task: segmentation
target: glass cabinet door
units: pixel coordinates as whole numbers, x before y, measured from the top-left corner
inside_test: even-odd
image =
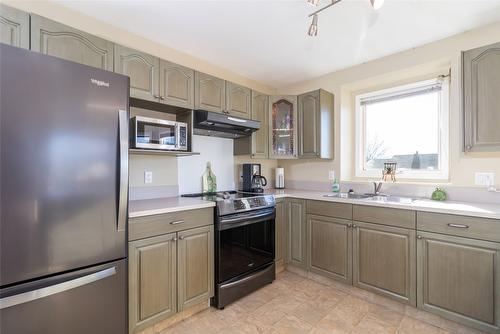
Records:
[[[297,98],[294,96],[273,96],[271,99],[271,106],[270,110],[271,116],[271,128],[270,155],[274,158],[278,159],[295,158],[296,156],[297,135],[296,131],[297,113]]]

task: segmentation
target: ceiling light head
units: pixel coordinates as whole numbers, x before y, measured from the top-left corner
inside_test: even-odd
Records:
[[[309,28],[308,33],[309,36],[316,36],[317,34],[318,29],[317,24],[318,20],[318,16],[316,13],[313,17],[312,22]]]
[[[318,6],[320,1],[321,0],[307,0],[307,3],[314,6]]]
[[[370,0],[370,2],[373,8],[376,10],[380,9],[383,5],[384,4],[384,0]]]

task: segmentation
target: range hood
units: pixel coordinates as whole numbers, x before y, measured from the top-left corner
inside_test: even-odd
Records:
[[[238,138],[247,137],[260,128],[260,122],[258,121],[246,119],[218,113],[199,110],[194,110],[193,124],[194,134],[199,135],[220,137],[227,138]]]

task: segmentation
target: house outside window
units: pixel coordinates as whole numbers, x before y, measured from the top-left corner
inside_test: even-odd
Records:
[[[449,82],[447,77],[417,82],[377,91],[356,95],[356,142],[355,173],[356,177],[381,178],[383,168],[385,163],[396,163],[397,178],[421,180],[447,180],[449,176],[449,130]]]

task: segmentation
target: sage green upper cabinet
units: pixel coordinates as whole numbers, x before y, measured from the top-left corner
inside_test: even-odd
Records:
[[[307,268],[307,248],[306,244],[307,242],[306,233],[307,229],[306,220],[306,214],[305,201],[300,199],[287,199],[286,202],[287,230],[287,248],[288,246],[287,255],[287,263],[292,264],[298,267],[305,269]]]
[[[269,140],[269,124],[268,119],[269,97],[267,95],[253,91],[252,90],[251,118],[260,122],[260,129],[256,131],[252,134],[252,158],[259,158],[263,159],[268,158]]]
[[[177,298],[176,294],[177,284],[177,268],[176,264],[177,258],[176,234],[172,233],[155,237],[147,238],[129,243],[129,332],[131,333],[139,331],[151,325],[176,313],[177,309]]]
[[[18,47],[29,49],[29,14],[11,7],[0,4],[0,43],[2,43]]]
[[[157,102],[159,98],[159,82],[158,78],[159,72],[160,62],[159,58],[131,49],[119,45],[115,45],[114,56],[115,56],[114,65],[114,72],[126,75],[130,77],[130,96],[136,98]]]
[[[203,227],[178,232],[178,311],[179,311],[208,299],[213,296],[214,276],[214,245],[213,226],[205,226]]]
[[[298,158],[314,158],[333,159],[333,119],[334,101],[333,94],[327,92],[323,90],[318,90],[307,93],[298,96]]]
[[[199,72],[195,72],[195,109],[222,113],[225,112],[225,104],[226,100],[225,89],[225,81],[223,80],[207,74]]]
[[[463,52],[462,56],[463,74],[463,106],[465,130],[465,151],[500,151],[500,133],[499,129],[500,119],[500,43],[495,44],[474,49]]]
[[[489,333],[500,333],[500,244],[491,242],[439,234],[435,233],[419,232],[417,244],[418,278],[417,277],[418,307],[422,309]]]
[[[31,15],[31,49],[38,52],[94,67],[106,70],[113,71],[113,43],[81,31],[36,15]]]
[[[416,261],[415,230],[353,221],[353,285],[377,293],[410,305],[416,306]]]
[[[330,217],[307,214],[307,226],[309,263],[308,267],[310,271],[341,281],[347,284],[352,284],[352,263],[351,259],[352,247],[352,224],[350,220],[341,219]]]
[[[194,109],[194,70],[164,60],[160,60],[160,98],[162,102],[166,104],[189,109]]]
[[[240,117],[245,118],[250,118],[252,101],[252,94],[250,89],[230,82],[226,81],[226,112],[231,115]]]
[[[270,136],[269,145],[270,143],[269,154],[270,158],[275,159],[292,159],[297,157],[297,96],[270,96],[270,118]]]

